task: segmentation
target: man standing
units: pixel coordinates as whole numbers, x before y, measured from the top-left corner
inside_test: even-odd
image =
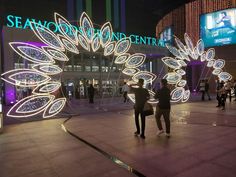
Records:
[[[141,133],[140,137],[144,139],[145,139],[145,116],[143,112],[144,105],[147,100],[148,100],[150,96],[148,90],[144,88],[143,87],[144,81],[143,79],[139,79],[138,83],[136,84],[140,87],[136,88],[131,87],[131,92],[134,92],[135,96],[135,103],[134,107],[135,115],[135,122],[137,131],[134,133],[135,135],[136,136],[140,134],[139,117],[140,114],[141,116]]]
[[[209,92],[209,84],[207,78],[205,81],[205,92],[208,97],[208,100],[211,100]]]
[[[170,137],[170,107],[171,109],[170,103],[170,99],[171,99],[170,95],[170,91],[168,87],[167,86],[167,81],[166,79],[162,79],[161,82],[161,89],[157,91],[156,95],[155,93],[155,98],[159,100],[159,103],[157,104],[156,111],[156,122],[159,130],[157,133],[158,136],[163,133],[164,133],[164,131],[162,127],[162,124],[160,119],[162,115],[163,115],[165,123],[166,129],[166,136],[169,137]]]
[[[123,87],[122,85],[122,89],[124,100],[124,104],[127,100],[128,101],[127,95],[129,90],[129,87],[126,83],[125,81]]]

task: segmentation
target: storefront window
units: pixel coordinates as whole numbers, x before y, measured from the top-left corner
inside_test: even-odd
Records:
[[[85,72],[91,72],[91,58],[90,54],[84,54],[84,55],[83,59],[85,68]]]
[[[67,61],[64,67],[64,71],[73,71],[72,62],[70,59],[68,62]]]
[[[77,55],[74,59],[74,71],[80,71],[81,73],[82,69],[82,55]]]

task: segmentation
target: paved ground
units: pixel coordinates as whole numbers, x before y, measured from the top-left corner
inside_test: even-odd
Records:
[[[132,135],[135,130],[132,107],[131,103],[124,105],[120,99],[102,104],[88,105],[80,103],[71,103],[71,107],[76,113],[79,109],[80,116],[74,116],[65,123],[65,127],[71,132],[100,149],[124,162],[145,176],[162,177],[194,177],[198,176],[205,177],[236,177],[236,102],[227,103],[226,112],[218,109],[215,101],[195,102],[190,103],[173,105],[171,115],[172,117],[171,138],[167,139],[164,135],[158,138],[155,134],[157,129],[153,115],[147,118],[146,135],[145,141]],[[4,133],[0,135],[0,177],[46,177],[109,176],[135,176],[135,175],[116,164],[101,153],[63,131],[61,125],[65,119],[52,119],[49,120],[18,124],[5,126]],[[71,110],[64,111],[70,112]]]

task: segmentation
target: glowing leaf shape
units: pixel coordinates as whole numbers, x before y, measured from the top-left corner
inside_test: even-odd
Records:
[[[55,59],[61,61],[67,61],[70,59],[62,52],[49,47],[42,47],[44,51],[45,51],[51,56]]]
[[[167,43],[166,42],[166,46],[169,51],[175,56],[179,58],[183,58],[182,57],[178,49],[174,47]]]
[[[167,79],[168,83],[171,84],[175,84],[181,80],[182,76],[174,72],[169,72],[171,73],[167,73],[163,78]]]
[[[64,17],[57,13],[54,13],[54,17],[55,21],[57,24],[59,30],[64,36],[75,44],[77,45],[78,43],[77,34],[77,30],[75,30],[72,26],[69,21],[67,21]]]
[[[150,72],[144,71],[139,71],[139,72],[135,74],[132,78],[135,82],[138,82],[139,79],[144,79],[145,84],[149,83],[153,83],[151,82],[156,79],[156,75]]]
[[[219,69],[223,68],[225,64],[225,60],[219,59],[217,59],[214,64],[213,67],[215,69]]]
[[[178,62],[182,67],[186,67],[188,65],[184,62],[186,61],[181,60],[178,60]]]
[[[206,60],[206,52],[203,52],[203,53],[200,58],[201,62],[207,61]]]
[[[124,64],[126,61],[130,56],[130,54],[122,54],[124,55],[117,56],[114,62],[116,64]]]
[[[43,114],[43,118],[47,118],[52,117],[59,113],[64,107],[66,102],[66,98],[59,98],[55,100],[49,105],[48,105]]]
[[[207,50],[206,57],[207,62],[208,61],[212,60],[215,56],[215,49],[213,48],[211,48]]]
[[[182,98],[182,102],[185,102],[189,100],[190,94],[190,90],[185,90]]]
[[[175,70],[176,73],[180,75],[185,75],[187,73],[182,69],[178,69],[180,70]]]
[[[51,78],[44,74],[45,73],[37,72],[33,69],[14,69],[16,70],[11,70],[6,72],[1,75],[5,77],[6,78],[1,78],[5,81],[13,85],[15,85],[25,87],[31,87],[36,86],[39,84],[45,83],[46,82],[50,80]]]
[[[144,63],[146,56],[144,54],[138,53],[134,53],[136,54],[131,55],[126,62],[125,65],[127,68],[135,68],[140,66]]]
[[[194,51],[194,47],[192,41],[187,33],[185,33],[184,36],[185,42],[187,46],[188,52],[188,53],[192,53]]]
[[[126,68],[121,72],[127,75],[133,76],[134,74],[140,71],[138,68]]]
[[[112,27],[110,23],[111,22],[108,22],[104,24],[101,29],[100,36],[100,42],[102,46],[103,47],[107,45],[111,40],[112,38],[112,34],[113,32]]]
[[[31,26],[36,36],[43,42],[54,48],[59,50],[64,51],[64,47],[62,43],[58,37],[50,30],[47,28],[46,28],[40,24],[39,24],[32,22],[31,21]]]
[[[100,48],[100,39],[98,34],[95,34],[93,39],[92,42],[91,46],[94,53],[95,52]]]
[[[222,69],[214,69],[212,72],[213,75],[219,75],[222,71]]]
[[[215,62],[215,60],[213,59],[209,61],[208,60],[207,67],[213,67],[213,66]]]
[[[104,51],[104,56],[106,56],[110,55],[114,52],[115,48],[115,42],[113,42],[115,41],[111,42],[105,46]]]
[[[78,37],[80,45],[85,49],[85,50],[90,51],[90,46],[85,37],[84,37],[80,34],[78,34]]]
[[[187,53],[185,45],[176,37],[175,36],[175,41],[178,47],[181,51],[183,53],[186,55],[188,55],[188,53]]]
[[[52,93],[56,91],[61,87],[61,83],[60,82],[50,81],[44,84],[40,85],[39,85],[31,92],[34,94],[45,94]]]
[[[120,55],[126,53],[129,49],[131,45],[131,39],[129,38],[124,38],[120,39],[117,43],[115,49],[115,53],[113,54],[117,55]]]
[[[162,60],[167,66],[174,69],[178,69],[182,67],[181,66],[178,61],[178,60],[175,59],[171,57],[163,57]]]
[[[40,113],[40,112],[44,111],[44,110],[49,103],[56,97],[52,95],[32,95],[25,98],[24,98],[18,102],[8,111],[7,116],[12,117],[19,118],[23,118],[33,116]]]
[[[134,103],[135,103],[135,95],[133,93],[129,93],[128,96],[130,100]]]
[[[181,100],[183,96],[185,89],[181,87],[177,87],[173,90],[172,91],[170,95],[171,95],[171,102],[177,102]]]
[[[176,85],[176,87],[184,87],[186,85],[187,81],[185,80],[180,80]]]
[[[59,36],[61,40],[64,45],[65,48],[70,51],[74,53],[79,54],[79,50],[77,48],[71,41],[67,39],[63,36],[61,35],[57,35]]]
[[[154,98],[155,94],[152,90],[148,90],[150,97],[148,101],[146,102],[153,104],[155,104],[159,102],[158,100]]]
[[[189,56],[185,54],[187,53],[185,53],[180,50],[179,51],[179,52],[181,56],[181,57],[182,58],[178,57],[179,59],[184,60],[190,61]]]
[[[193,59],[196,60],[197,60],[199,56],[197,48],[195,46],[193,53],[192,52],[193,56]]]
[[[30,44],[22,42],[10,42],[9,44],[14,51],[19,55],[25,59],[34,63],[53,63],[55,62],[50,55],[49,55],[40,48]]]
[[[90,44],[91,43],[94,36],[94,28],[92,22],[89,17],[84,11],[81,15],[80,20],[80,28],[82,28],[83,34],[83,35],[87,40]]]
[[[61,73],[63,71],[59,66],[55,65],[35,65],[31,68],[38,70],[39,72],[43,72],[44,74],[51,75],[55,75]]]
[[[227,80],[231,80],[232,78],[232,76],[227,72],[221,72],[218,76],[220,80],[227,81]]]
[[[202,55],[204,52],[205,47],[204,49],[204,43],[202,39],[200,39],[197,43],[196,49],[197,48],[198,55]]]

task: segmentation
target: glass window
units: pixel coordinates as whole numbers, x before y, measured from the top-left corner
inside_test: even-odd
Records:
[[[84,62],[85,72],[91,72],[91,58],[90,54],[84,54],[83,60]]]
[[[74,71],[82,71],[82,55],[76,55],[74,58]]]
[[[65,71],[73,71],[72,62],[70,59],[69,61],[65,63],[64,70]]]

